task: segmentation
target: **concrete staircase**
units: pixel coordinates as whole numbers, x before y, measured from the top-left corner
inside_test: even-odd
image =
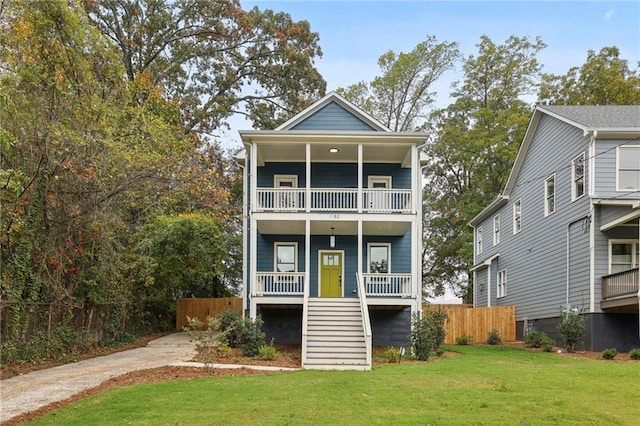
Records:
[[[372,367],[367,362],[367,349],[363,326],[363,319],[359,299],[355,298],[309,298],[307,306],[307,333],[306,344],[303,344],[303,368],[314,369],[368,370]]]

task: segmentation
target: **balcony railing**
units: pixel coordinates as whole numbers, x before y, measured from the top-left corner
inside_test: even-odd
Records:
[[[257,188],[256,210],[270,212],[294,212],[307,210],[307,192],[305,188]],[[362,189],[362,211],[370,213],[411,213],[411,189]],[[310,188],[309,212],[355,212],[359,210],[358,201],[358,189],[352,188]]]
[[[367,296],[371,296],[382,297],[386,296],[399,297],[410,297],[412,285],[411,280],[411,274],[395,274],[373,273],[362,274],[365,290]]]
[[[292,272],[288,273],[272,272],[258,272],[256,275],[256,284],[255,295],[262,296],[266,295],[275,296],[299,296],[303,295],[304,289],[304,272]]]
[[[602,300],[605,300],[620,297],[634,296],[638,294],[639,287],[638,286],[639,280],[638,269],[634,269],[625,271],[605,276],[602,277],[601,282]]]

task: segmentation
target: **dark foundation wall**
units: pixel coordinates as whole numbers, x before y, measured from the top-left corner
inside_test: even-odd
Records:
[[[263,329],[268,343],[273,339],[275,344],[295,344],[300,345],[302,338],[302,306],[297,306],[289,308],[278,308],[264,307],[258,306],[258,313],[264,322]]]
[[[370,306],[369,314],[372,331],[372,344],[375,346],[400,346],[409,347],[409,335],[411,327],[411,322],[410,307],[403,310],[377,309]]]
[[[619,313],[613,314],[600,313],[596,314],[585,314],[585,333],[583,339],[583,343],[578,347],[582,350],[598,352],[608,348],[614,348],[620,352],[628,352],[635,348],[640,348],[640,343],[638,318],[638,314],[625,314]],[[559,317],[534,320],[529,320],[529,323],[533,323],[533,328],[546,333],[554,340],[558,346],[562,346],[562,340],[557,328]],[[516,322],[516,338],[522,341],[524,334],[523,329],[524,325],[523,321]]]

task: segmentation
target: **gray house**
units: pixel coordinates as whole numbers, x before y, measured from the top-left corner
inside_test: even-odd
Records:
[[[621,352],[640,347],[639,326],[639,291],[638,282],[640,222],[640,106],[538,106],[535,110],[503,193],[471,221],[474,232],[474,306],[515,305],[518,337],[532,329],[543,330],[558,341],[557,325],[561,306],[570,307],[586,317],[585,349],[595,351],[613,347]]]
[[[274,338],[277,343],[302,344],[302,363],[304,368],[371,369],[371,345],[406,345],[410,331],[411,313],[421,313],[421,274],[422,220],[420,151],[427,138],[426,134],[393,132],[336,93],[331,93],[274,130],[249,130],[240,132],[246,154],[244,160],[244,309],[251,318],[261,315],[268,340]]]

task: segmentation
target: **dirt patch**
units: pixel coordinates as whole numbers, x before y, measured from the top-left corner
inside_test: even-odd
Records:
[[[215,347],[209,348],[206,353],[198,355],[192,360],[198,362],[224,364],[255,365],[284,367],[291,368],[301,368],[301,347],[298,345],[280,345],[276,344],[277,356],[273,360],[263,359],[256,357],[248,357],[243,354],[241,348],[229,348],[230,353],[224,354],[217,351]]]

